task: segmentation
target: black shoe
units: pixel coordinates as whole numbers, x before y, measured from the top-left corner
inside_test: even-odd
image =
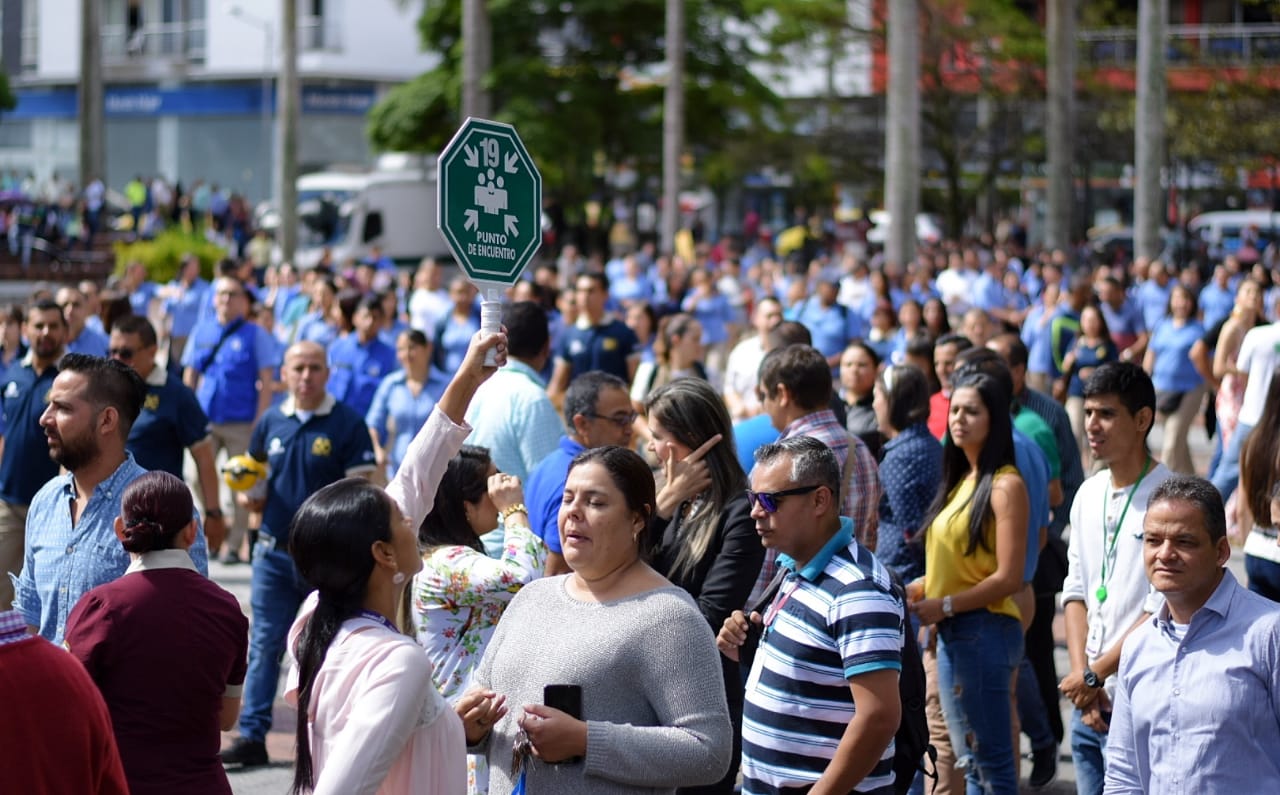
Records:
[[[1057,779],[1058,771],[1058,749],[1056,745],[1033,751],[1032,756],[1032,769],[1029,779],[1030,786],[1034,789],[1042,789],[1049,786]]]
[[[234,551],[227,551],[221,557],[220,562],[224,565],[236,565],[241,563],[242,561],[238,553]]]
[[[245,768],[263,766],[270,764],[264,741],[255,741],[244,738],[237,738],[229,748],[221,752],[220,757],[224,766],[237,766]]]

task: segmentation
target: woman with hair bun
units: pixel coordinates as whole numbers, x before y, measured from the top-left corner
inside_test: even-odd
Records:
[[[187,551],[197,534],[192,495],[186,483],[170,474],[157,471],[140,476],[125,489],[114,531],[133,561],[123,577],[85,593],[68,618],[65,642],[72,654],[82,662],[107,702],[130,790],[137,795],[156,793],[230,794],[230,788],[218,756],[221,740],[220,731],[233,727],[240,709],[240,692],[246,672],[248,623],[236,599],[197,571]]]

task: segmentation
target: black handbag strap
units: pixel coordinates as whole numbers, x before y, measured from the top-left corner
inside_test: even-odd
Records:
[[[202,358],[197,367],[198,370],[202,375],[213,362],[220,349],[228,338],[242,327],[245,322],[245,318],[241,317],[231,323],[225,328],[217,341],[211,350]]]

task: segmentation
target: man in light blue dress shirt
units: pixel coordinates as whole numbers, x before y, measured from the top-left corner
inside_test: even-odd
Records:
[[[1222,497],[1212,483],[1196,477],[1176,475],[1161,483],[1151,496],[1144,522],[1143,558],[1148,580],[1165,598],[1164,606],[1128,636],[1121,658],[1107,756],[1105,793],[1280,793],[1280,611],[1275,603],[1242,587],[1224,567],[1230,555]]]
[[[126,440],[146,396],[145,384],[137,373],[120,362],[81,354],[67,354],[59,364],[59,373],[50,390],[49,401],[40,421],[49,439],[49,455],[68,472],[52,479],[33,497],[27,517],[25,557],[21,574],[15,580],[15,608],[21,611],[31,631],[61,645],[69,612],[87,591],[123,576],[131,560],[117,539],[114,526],[124,489],[145,471],[126,450]],[[189,551],[198,570],[207,575],[207,544],[197,521],[197,539]]]

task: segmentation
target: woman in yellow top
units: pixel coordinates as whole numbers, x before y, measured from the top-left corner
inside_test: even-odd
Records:
[[[963,367],[955,373],[943,453],[943,482],[926,526],[924,594],[912,607],[922,624],[938,626],[937,662],[940,696],[958,766],[966,771],[967,793],[1017,794],[1018,774],[1012,744],[1010,681],[1023,653],[1023,635],[1013,595],[1022,587],[1029,507],[1025,485],[1014,465],[1010,388],[1004,381],[982,372]]]

